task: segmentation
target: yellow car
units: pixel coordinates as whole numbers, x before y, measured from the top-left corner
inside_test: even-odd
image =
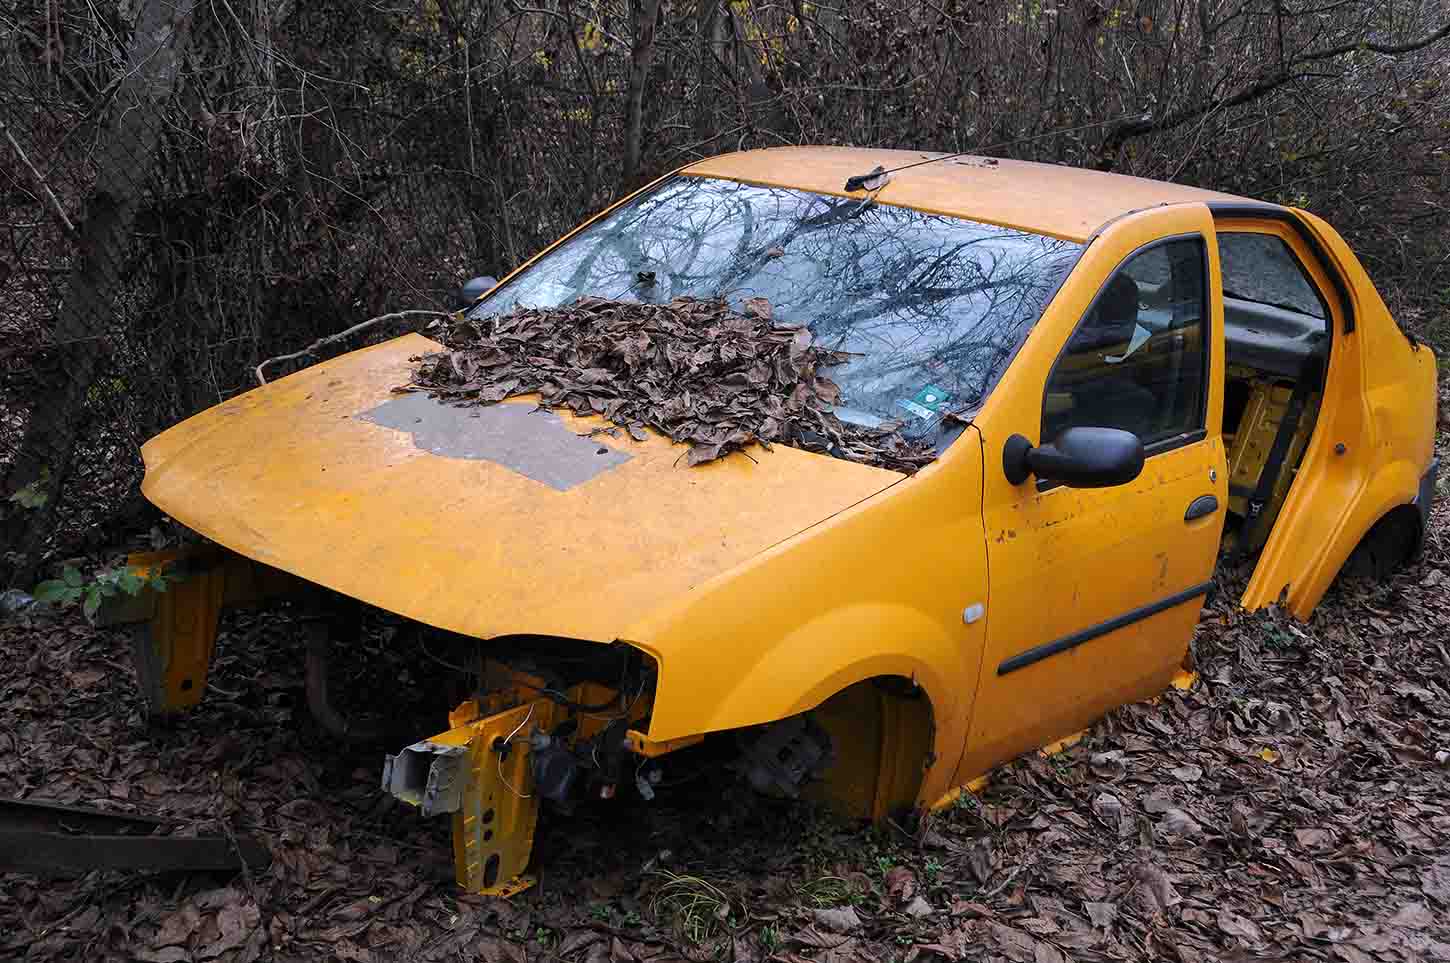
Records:
[[[838,372],[840,419],[868,426],[899,418],[938,455],[914,476],[779,446],[688,468],[667,437],[584,437],[600,420],[537,410],[528,398],[472,409],[393,391],[435,343],[416,333],[333,359],[227,401],[168,430],[144,445],[146,497],[222,549],[189,558],[190,577],[110,615],[139,625],[138,668],[155,712],[176,711],[200,699],[221,607],[321,587],[473,644],[475,693],[451,713],[447,731],[387,758],[384,788],[430,813],[452,814],[458,883],[476,892],[509,894],[524,887],[540,801],[655,792],[667,756],[726,733],[740,777],[765,792],[819,798],[861,818],[939,805],[1013,755],[1068,737],[1114,706],[1153,696],[1185,675],[1189,641],[1220,556],[1258,557],[1241,604],[1250,609],[1277,603],[1306,618],[1346,562],[1379,572],[1415,551],[1434,490],[1435,357],[1399,330],[1356,257],[1329,224],[1305,211],[1149,180],[1034,163],[871,149],[790,148],[721,155],[674,172],[586,222],[489,290],[469,310],[476,317],[596,295],[614,298],[767,297],[779,319],[810,325],[819,342],[854,354]],[[308,695],[325,726],[356,736],[326,700],[326,622],[311,622]]]

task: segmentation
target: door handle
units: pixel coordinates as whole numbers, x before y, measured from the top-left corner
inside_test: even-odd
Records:
[[[1218,510],[1219,504],[1215,495],[1209,494],[1200,496],[1192,501],[1185,512],[1184,521],[1188,522],[1211,515]]]

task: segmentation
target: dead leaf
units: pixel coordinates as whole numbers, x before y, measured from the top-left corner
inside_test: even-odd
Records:
[[[825,929],[831,932],[844,934],[853,932],[861,927],[861,920],[853,907],[846,906],[837,908],[817,909],[812,911],[815,922]]]
[[[1034,952],[1034,963],[1066,963],[1066,958],[1062,952],[1050,943],[1041,940],[1036,946]]]
[[[991,910],[985,905],[979,902],[966,901],[959,899],[954,899],[949,910],[950,915],[954,917],[965,916],[976,918],[984,918],[991,915]]]
[[[1165,812],[1159,822],[1159,827],[1166,832],[1180,836],[1196,837],[1201,834],[1203,829],[1202,825],[1183,809],[1171,808]]]
[[[1181,902],[1181,897],[1174,886],[1170,877],[1162,870],[1150,864],[1144,863],[1138,866],[1135,873],[1138,884],[1137,890],[1148,912],[1161,914]]]
[[[1436,923],[1436,916],[1422,903],[1409,903],[1400,907],[1390,921],[1394,925],[1408,927],[1414,929],[1427,929]]]
[[[1258,925],[1245,917],[1223,908],[1218,914],[1217,921],[1220,930],[1226,934],[1250,943],[1257,943],[1262,941],[1262,931]]]
[[[1037,940],[1029,934],[1003,924],[989,921],[986,925],[992,940],[1008,958],[1023,963],[1029,963],[1035,959]]]
[[[979,956],[979,949],[976,945],[975,932],[971,924],[966,924],[945,932],[932,943],[920,944],[915,949],[936,953],[951,961],[960,961]]]
[[[885,887],[888,895],[898,904],[908,901],[916,892],[917,883],[915,875],[909,867],[897,866],[888,871],[884,878]]]
[[[906,915],[916,918],[923,918],[931,915],[935,912],[932,906],[922,897],[918,895],[911,900],[902,910]]]
[[[239,904],[233,903],[218,910],[215,919],[218,932],[214,941],[197,952],[198,959],[210,959],[241,945],[260,923],[260,913],[257,907],[252,903]]]
[[[565,408],[580,416],[601,415],[642,441],[645,426],[689,447],[687,465],[703,465],[757,442],[764,448],[775,442],[909,473],[929,463],[936,453],[929,440],[904,437],[900,420],[873,427],[840,421],[832,407],[843,400],[839,386],[823,372],[848,360],[848,355],[819,346],[808,328],[776,325],[771,304],[765,298],[747,298],[738,315],[723,301],[678,298],[665,305],[585,297],[566,307],[519,310],[489,320],[486,326],[463,320],[438,333],[449,350],[422,357],[405,390],[422,391],[458,404],[493,404],[512,396],[537,392],[543,408]]]
[[[1111,826],[1116,826],[1123,811],[1122,802],[1115,796],[1104,791],[1093,799],[1093,810],[1101,820]]]
[[[968,865],[973,875],[979,883],[984,883],[991,877],[993,868],[992,851],[992,844],[990,838],[984,837],[975,841],[968,853]]]
[[[766,321],[773,320],[773,309],[769,300],[762,297],[746,298],[743,304],[745,316],[759,318]]]
[[[1117,918],[1117,906],[1111,903],[1099,902],[1084,902],[1084,909],[1093,925],[1102,928],[1110,927]]]
[[[178,910],[164,918],[153,942],[155,946],[160,947],[184,943],[191,934],[197,930],[200,920],[200,914],[192,904],[186,903]]]
[[[1334,835],[1330,830],[1317,827],[1295,829],[1294,834],[1300,846],[1310,849],[1324,848],[1332,844]]]
[[[135,953],[136,958],[144,963],[180,963],[191,959],[190,954],[183,948],[176,946],[169,946],[158,949],[138,949]]]
[[[1120,750],[1113,750],[1093,754],[1090,758],[1090,766],[1094,774],[1101,779],[1111,781],[1122,777],[1126,771],[1126,765],[1124,761],[1124,753]]]

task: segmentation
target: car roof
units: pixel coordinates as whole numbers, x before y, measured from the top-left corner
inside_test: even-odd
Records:
[[[876,197],[879,202],[995,224],[1082,242],[1109,220],[1132,211],[1164,204],[1246,199],[1232,195],[1154,180],[1059,165],[966,155],[897,172]],[[684,169],[687,174],[843,196],[847,177],[869,173],[878,165],[888,169],[951,155],[938,152],[815,146],[773,148],[732,153],[705,159]]]

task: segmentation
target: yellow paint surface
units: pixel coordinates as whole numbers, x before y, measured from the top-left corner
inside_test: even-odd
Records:
[[[890,181],[876,196],[877,202],[972,219],[1082,241],[1111,219],[1131,211],[1165,204],[1243,199],[1231,195],[1159,181],[1051,164],[969,156],[893,173]],[[848,177],[869,172],[879,165],[888,169],[944,155],[932,152],[836,147],[791,147],[747,151],[711,157],[683,169],[686,174],[717,177],[770,186],[791,187],[820,193],[846,196],[843,187]]]
[[[438,346],[413,334],[315,366],[207,410],[152,439],[142,448],[147,470],[142,492],[157,506],[193,529],[238,553],[409,618],[476,637],[525,631],[608,642],[641,617],[771,546],[901,479],[896,473],[779,446],[689,469],[668,439],[596,439],[633,457],[564,492],[489,461],[438,456],[418,448],[410,432],[381,427],[356,417],[389,399],[392,388],[409,380],[410,358]],[[601,422],[562,415],[565,425],[583,433]]]

